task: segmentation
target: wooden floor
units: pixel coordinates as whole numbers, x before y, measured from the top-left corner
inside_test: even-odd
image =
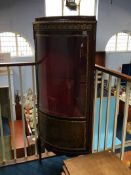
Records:
[[[25,156],[24,149],[24,142],[23,131],[23,127],[22,120],[15,120],[14,123],[15,137],[15,146],[17,157],[18,158],[24,157]],[[12,122],[10,122],[10,127],[11,137],[11,141],[12,155],[14,155],[14,152],[13,154],[14,150],[13,137],[12,126]],[[28,147],[27,143],[27,139],[26,142],[26,148]]]
[[[127,167],[131,168],[131,151],[128,151],[124,153],[124,160],[123,161]]]
[[[126,161],[130,161],[131,163],[131,151],[127,151],[129,152],[125,152],[124,155],[124,160]]]
[[[125,166],[125,165],[114,153],[105,151],[107,152],[104,152],[87,155],[81,156],[74,158],[68,159],[64,161],[64,169],[63,174],[68,175],[131,175],[131,170]]]
[[[14,123],[15,137],[15,138],[16,146],[15,144],[16,149],[24,148],[24,144],[23,129],[22,120],[16,120]],[[10,122],[10,126],[11,136],[11,143],[12,149],[14,149],[13,140],[12,126],[12,122]]]

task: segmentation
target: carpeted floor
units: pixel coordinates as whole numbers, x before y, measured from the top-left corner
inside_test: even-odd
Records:
[[[40,164],[38,160],[24,163],[18,164],[12,166],[8,166],[0,168],[0,175],[60,175],[62,171],[63,161],[64,160],[68,158],[65,156],[55,156],[57,157],[45,158],[47,159],[42,159],[42,163]],[[117,136],[121,141],[122,131],[122,118],[119,117],[118,119]],[[128,140],[130,140],[131,139],[131,135],[127,133],[126,138]],[[128,149],[129,151],[129,148]]]
[[[123,123],[123,119],[120,115],[118,118],[117,129],[117,136],[121,141],[122,139],[122,129]],[[130,135],[127,131],[126,133],[126,140],[131,140],[131,133]]]
[[[68,157],[64,156],[58,156],[56,157],[49,158],[43,159],[42,158],[42,163],[40,164],[38,160],[25,163],[23,163],[11,166],[5,167],[0,168],[0,175],[60,175],[62,171],[63,161],[64,160]]]
[[[60,175],[62,170],[63,162],[64,159],[66,159],[66,156],[58,156],[50,158],[42,159],[42,163],[40,164],[38,160],[24,163],[13,165],[8,166],[0,168],[0,175]],[[6,147],[10,145],[10,143],[7,143],[6,141],[10,140],[10,138],[8,139],[6,139],[6,137],[10,137],[10,131],[8,122],[9,121],[5,118],[2,119],[3,125],[4,126],[3,128],[6,150],[6,159],[12,159],[7,157],[8,153],[8,148]],[[1,142],[0,145],[0,160],[2,160],[1,155],[2,152],[1,147]],[[1,132],[0,134],[1,136]]]
[[[122,129],[123,123],[123,119],[120,115],[118,118],[117,129],[117,136],[122,142]],[[131,140],[131,133],[130,135],[127,131],[126,133],[126,141]],[[125,147],[125,151],[131,151],[131,146],[130,146],[126,148]],[[120,149],[119,149],[115,152],[120,152]]]
[[[10,135],[10,131],[8,118],[2,117],[2,121],[3,129],[3,135],[5,136],[9,136]],[[0,137],[1,135],[1,129],[0,131]]]

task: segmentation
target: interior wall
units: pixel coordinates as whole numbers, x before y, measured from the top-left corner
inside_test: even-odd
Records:
[[[106,67],[110,68],[111,69],[116,70],[120,72],[121,72],[121,68],[122,64],[129,64],[131,61],[131,52],[115,52],[109,53],[109,51],[106,55]]]
[[[0,32],[4,32],[7,31],[18,33],[20,34],[30,42],[33,47],[34,47],[33,34],[33,30],[32,23],[33,23],[35,18],[38,17],[40,17],[44,15],[44,0],[21,0],[23,1],[15,0],[3,0],[5,1],[0,1]]]
[[[99,51],[104,51],[107,43],[111,36],[112,36],[116,33],[120,32],[121,31],[130,31],[131,33],[131,1],[129,0],[112,0],[112,4],[111,5],[111,0],[99,0],[98,13],[97,33],[96,46],[96,50]]]
[[[44,16],[45,13],[44,8],[44,0],[21,0],[23,1],[15,0],[3,0],[5,1],[0,1],[0,32],[13,32],[21,34],[32,46],[33,50],[34,48],[33,31],[33,27],[32,23],[33,23],[35,18]],[[32,76],[31,69],[27,67],[23,69],[22,70],[23,82],[23,86],[24,92],[27,92],[28,88],[32,87],[32,81],[30,77]],[[14,89],[15,91],[20,90],[19,81],[19,73],[18,69],[14,67],[13,70]],[[12,58],[12,61],[21,62],[25,61],[27,62],[34,61],[34,56],[32,57],[16,57]]]
[[[16,0],[3,0],[5,1],[0,1],[0,32],[8,31],[15,32],[19,33],[29,41],[34,48],[33,34],[33,30],[32,23],[36,17],[44,16],[45,15],[44,6],[44,0],[24,0],[20,1]],[[96,50],[99,51],[104,51],[107,43],[110,37],[116,33],[120,31],[130,31],[131,33],[131,11],[130,13],[131,1],[129,0],[112,0],[112,4],[111,5],[111,0],[99,0],[98,13],[97,31],[96,44]],[[126,58],[124,54],[120,56],[121,55],[117,52],[118,53],[106,53],[106,66],[110,68],[117,69],[118,69],[118,64],[121,64],[126,62],[124,61],[130,57]],[[17,82],[18,78],[17,71],[13,74],[15,75],[14,80],[15,78],[15,90],[17,90],[18,86]],[[25,88],[26,89],[27,89],[29,85],[30,80],[28,79],[26,83],[28,84]],[[21,59],[20,58],[16,58],[15,57],[16,61],[21,61]],[[28,61],[29,61],[29,56],[28,58],[23,58]],[[28,75],[24,77],[29,77],[29,73]],[[34,57],[30,58],[34,60]],[[25,73],[29,71],[25,70]]]

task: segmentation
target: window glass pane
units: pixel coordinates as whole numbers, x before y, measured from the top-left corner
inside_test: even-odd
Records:
[[[115,51],[116,43],[116,35],[115,35],[111,37],[106,46],[106,49],[104,50],[109,51]]]
[[[128,34],[124,33],[118,33],[117,36],[117,51],[126,51],[127,49],[127,48]]]
[[[7,52],[10,52],[11,56],[15,56],[16,54],[16,47],[15,34],[13,33],[7,32],[2,33],[0,34],[1,46],[1,52],[5,52],[3,53]]]
[[[28,42],[22,37],[19,35],[17,35],[18,49],[18,56],[25,56],[32,55],[32,51],[30,46]]]
[[[0,33],[0,37],[15,37],[15,33],[9,32],[2,32],[4,33]]]
[[[32,56],[33,54],[32,55],[32,50],[30,44],[22,37],[18,34],[13,33],[9,32],[2,32],[4,33],[0,33],[0,51],[4,53],[7,52],[8,52],[12,55],[10,56]]]
[[[129,36],[128,45],[128,50],[131,51],[131,36]]]

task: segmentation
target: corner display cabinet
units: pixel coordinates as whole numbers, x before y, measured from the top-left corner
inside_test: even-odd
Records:
[[[36,58],[37,86],[38,100],[38,111],[39,145],[39,149],[43,147],[56,153],[71,155],[75,155],[87,153],[91,151],[92,137],[92,129],[93,107],[94,78],[95,50],[96,24],[95,17],[79,16],[66,16],[62,17],[50,17],[36,18],[33,25],[34,33],[35,46]]]

